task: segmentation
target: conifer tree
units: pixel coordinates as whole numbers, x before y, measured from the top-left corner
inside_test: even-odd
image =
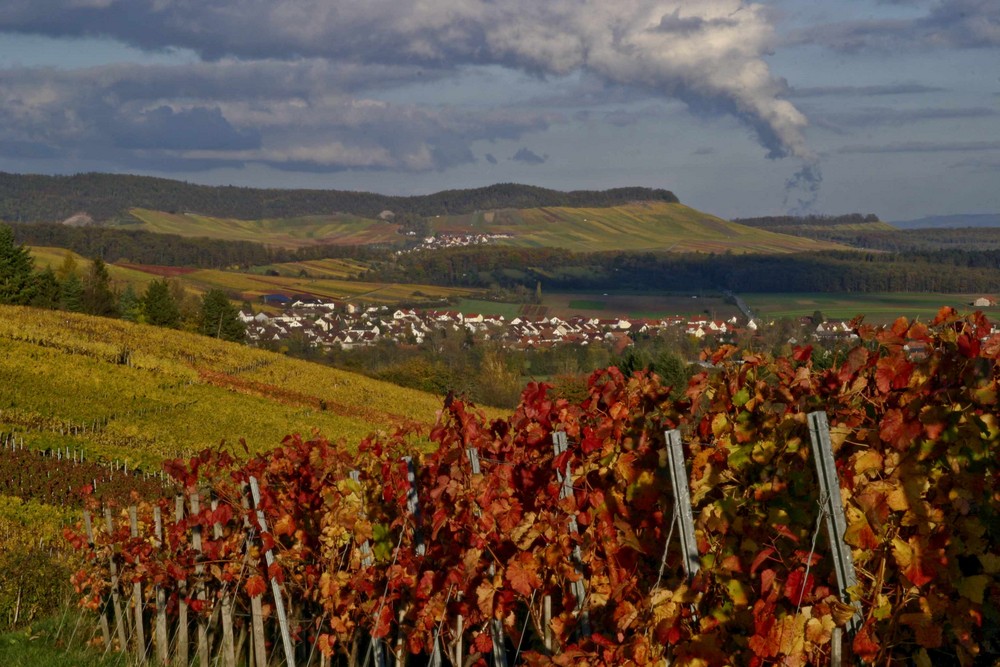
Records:
[[[238,316],[239,312],[222,290],[212,289],[203,296],[199,326],[199,332],[205,335],[238,342],[243,341],[245,337],[245,326]]]
[[[43,271],[34,275],[33,295],[30,305],[41,308],[54,309],[60,307],[61,293],[61,287],[56,275],[50,267],[46,267]]]
[[[83,299],[85,312],[89,314],[106,317],[118,317],[117,298],[112,290],[110,276],[105,262],[100,258],[95,258],[92,262],[90,269],[84,281],[84,290]]]
[[[84,304],[83,299],[84,291],[84,287],[82,282],[77,274],[74,272],[69,274],[60,284],[60,290],[59,309],[72,312],[84,312]]]
[[[34,289],[34,264],[33,259],[23,244],[15,244],[13,230],[5,225],[0,225],[0,303],[19,305],[26,305],[32,301]]]
[[[179,310],[166,280],[150,282],[142,299],[142,313],[145,322],[153,325],[174,328],[179,327],[181,316]]]
[[[142,301],[135,291],[133,284],[128,284],[119,296],[118,309],[122,319],[133,322],[138,322],[142,316],[143,312],[143,305]]]

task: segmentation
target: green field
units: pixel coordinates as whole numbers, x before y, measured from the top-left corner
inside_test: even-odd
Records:
[[[714,292],[671,294],[652,292],[612,292],[605,293],[585,293],[581,292],[563,293],[546,293],[543,297],[542,304],[546,309],[547,314],[563,317],[578,315],[606,318],[621,316],[638,319],[648,319],[666,316],[708,316],[714,319],[727,319],[741,314],[736,307],[725,302],[722,295]]]
[[[569,301],[568,305],[569,309],[585,311],[598,311],[605,310],[606,306],[606,301],[593,299],[579,299]]]
[[[270,352],[182,332],[71,313],[4,306],[0,308],[0,386],[5,387],[0,408],[0,431],[22,433],[28,446],[41,449],[68,446],[86,451],[88,458],[117,458],[155,468],[163,458],[188,454],[224,440],[234,444],[244,437],[254,451],[275,447],[289,433],[308,435],[315,430],[332,440],[343,439],[352,447],[369,432],[392,429],[396,424],[433,424],[441,398]],[[73,436],[65,434],[71,427],[108,421],[96,434]]]
[[[319,244],[331,244],[354,245],[378,243],[395,243],[400,241],[397,225],[352,215],[333,213],[329,215],[255,220],[246,220],[205,216],[189,213],[172,213],[136,208],[130,210],[131,215],[139,220],[141,224],[128,226],[152,232],[190,237],[204,237],[217,239],[250,241],[285,248],[295,248]]]
[[[863,313],[867,322],[882,323],[890,322],[901,316],[911,319],[919,318],[925,321],[932,319],[942,306],[951,306],[962,312],[972,311],[971,302],[983,294],[937,294],[915,293],[861,294],[835,294],[817,293],[789,294],[739,294],[755,312],[765,319],[773,318],[810,316],[819,309],[826,318],[848,319]],[[980,309],[992,319],[1000,318],[1000,307]]]
[[[512,319],[518,316],[521,312],[522,304],[516,303],[509,303],[467,298],[462,298],[453,309],[465,314],[501,315],[508,320]]]
[[[582,252],[611,250],[740,253],[801,252],[844,247],[836,244],[769,232],[732,223],[681,204],[657,203],[640,203],[604,208],[547,208],[489,211],[457,216],[441,216],[430,220],[434,231],[449,233],[491,233],[512,235],[496,243],[526,247],[555,247]]]

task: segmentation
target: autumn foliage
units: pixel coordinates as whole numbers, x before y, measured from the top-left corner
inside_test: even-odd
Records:
[[[244,461],[218,449],[166,465],[169,473],[189,490],[210,491],[218,503],[203,502],[201,512],[174,522],[174,499],[164,499],[165,544],[152,540],[151,507],[143,507],[141,537],[129,538],[127,525],[112,536],[99,534],[88,568],[74,578],[86,602],[94,607],[108,590],[107,555],[117,559],[124,587],[136,580],[167,589],[171,614],[182,594],[205,616],[223,594],[235,595],[241,609],[276,578],[295,605],[296,636],[345,661],[360,661],[366,635],[386,639],[390,651],[428,655],[437,637],[449,659],[459,613],[464,620],[467,663],[488,664],[491,620],[500,620],[511,656],[531,665],[644,665],[668,658],[673,665],[799,665],[828,663],[834,628],[844,628],[861,602],[860,630],[845,638],[849,661],[882,664],[911,659],[916,665],[991,664],[1000,656],[1000,419],[998,413],[1000,338],[981,315],[962,318],[946,308],[930,326],[901,320],[881,329],[857,322],[858,344],[830,367],[818,368],[808,347],[780,359],[726,347],[709,354],[714,367],[693,378],[678,401],[652,375],[623,376],[615,367],[593,373],[585,401],[573,403],[554,397],[545,385],[530,384],[512,416],[491,422],[460,399],[450,402],[429,434],[399,432],[369,437],[352,456],[344,446],[292,436],[266,455]],[[848,526],[844,539],[851,548],[860,581],[844,601],[838,593],[825,533],[815,542],[820,504],[805,415],[820,409],[828,414]],[[682,571],[676,537],[665,551],[674,515],[663,432],[676,427],[684,434],[701,571],[689,580]],[[269,533],[255,534],[256,517],[241,504],[251,474],[260,481]],[[204,555],[194,553],[187,535],[196,524],[203,527]],[[544,597],[552,599],[551,650],[545,648]],[[554,431],[566,432],[570,449],[556,457],[551,442]],[[561,499],[559,472],[570,470],[574,493]],[[582,579],[587,590],[583,614],[570,583]],[[411,488],[404,456],[414,456],[416,476]],[[473,475],[468,449],[477,450],[482,472]],[[262,551],[274,547],[278,563],[267,569]],[[209,593],[202,604],[191,593],[200,581]],[[406,509],[413,490],[420,504],[416,515]],[[85,537],[70,530],[67,537],[86,550]]]

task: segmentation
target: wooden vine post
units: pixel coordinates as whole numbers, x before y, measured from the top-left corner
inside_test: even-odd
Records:
[[[186,602],[187,592],[186,580],[179,580],[178,585],[178,622],[176,636],[176,660],[179,665],[189,666],[188,606]],[[176,495],[175,500],[175,522],[179,524],[184,520],[185,504],[183,495]]]
[[[490,620],[490,630],[492,645],[493,667],[507,667],[506,654],[503,630],[501,620],[495,618]],[[477,448],[472,447],[465,450],[470,463],[472,475],[481,475],[481,466]],[[495,575],[496,568],[495,563],[491,563],[488,573],[491,577]]]
[[[287,667],[295,667],[295,652],[291,637],[288,619],[280,585],[276,578],[270,576],[270,570],[276,562],[271,548],[265,552],[265,560],[268,567],[275,607],[278,618]],[[257,520],[262,532],[268,532],[266,520],[261,504],[261,496],[257,478],[251,475],[249,478],[252,496],[256,511]]]
[[[831,549],[836,577],[841,598],[845,603],[850,601],[848,589],[857,585],[857,578],[850,548],[844,540],[847,527],[830,435],[828,419],[824,411],[808,413],[808,419],[812,449],[821,491],[826,530]],[[841,655],[841,632],[839,627],[834,629],[831,641],[834,666],[839,666]],[[847,623],[847,630],[852,633],[858,628],[862,614],[860,601],[856,600],[852,603],[855,608],[855,614]]]
[[[133,583],[132,603],[136,642],[136,654],[140,662],[144,662],[146,654],[146,645],[144,621],[144,603],[142,593],[142,586],[138,580]],[[138,537],[137,509],[133,504],[128,508],[130,527],[130,536],[134,539]]]
[[[577,600],[577,610],[580,614],[581,634],[585,637],[590,636],[590,629],[589,612],[585,609],[586,597],[586,587],[579,566],[582,562],[582,553],[578,544],[573,548],[573,558],[576,564],[577,580],[571,583],[571,588]],[[573,495],[573,489],[569,463],[564,470],[556,469],[556,474],[561,485],[560,498],[566,498]],[[567,437],[564,431],[553,432],[553,447],[556,458],[568,449]],[[569,518],[569,528],[572,533],[579,533],[575,513]]]
[[[374,658],[375,667],[386,667],[386,648],[382,639],[378,638],[370,637],[371,645]],[[360,547],[361,555],[361,566],[367,569],[374,564],[373,556],[369,540],[365,539]],[[349,478],[359,486],[359,492],[362,502],[362,512],[365,512],[364,503],[364,496],[361,492],[360,483],[360,473],[356,470],[352,470],[349,474]]]
[[[102,598],[99,613],[99,622],[105,647],[110,647],[111,639],[110,630],[107,617],[107,606],[110,598]],[[88,510],[84,510],[83,515],[86,533],[89,547],[93,549],[95,545],[95,541],[91,515]]]
[[[154,636],[156,655],[156,660],[159,665],[169,665],[168,635],[166,611],[166,593],[161,586],[156,586],[155,590],[156,608],[156,616]],[[162,549],[164,543],[162,515],[159,506],[154,506],[154,526],[157,549]]]
[[[222,643],[221,647],[222,655],[222,667],[236,667],[236,655],[233,630],[232,594],[225,590],[220,602],[220,620],[222,627]],[[219,542],[223,537],[223,528],[219,522],[215,521],[213,525],[213,539]],[[214,497],[210,504],[214,514],[220,504]]]
[[[116,629],[122,652],[127,651],[128,645],[126,630],[126,623],[123,614],[120,600],[118,571],[113,552],[109,557],[109,561],[111,577],[111,596],[115,617]],[[111,509],[106,507],[104,511],[107,531],[109,536],[113,534],[113,522]]]
[[[192,526],[192,545],[197,554],[195,568],[195,574],[198,579],[196,586],[196,598],[203,603],[206,598],[204,587],[204,582],[200,580],[204,574],[204,565],[202,561],[202,533],[200,523]],[[207,633],[207,625],[203,613],[199,612],[197,618],[197,649],[200,667],[209,667],[209,645]],[[192,516],[197,516],[200,512],[200,499],[197,491],[190,494],[190,508]]]
[[[251,667],[266,667],[267,661],[263,615],[261,595],[259,594],[250,597],[251,609],[251,639],[249,643],[251,656],[248,662]],[[248,515],[249,509],[249,502],[244,493],[241,502],[244,511],[244,526],[247,530],[248,536],[246,541],[244,558],[245,564],[249,562],[250,555],[252,528]]]
[[[682,556],[682,562],[686,575],[691,579],[700,569],[699,555],[694,533],[694,526],[688,480],[683,449],[683,443],[680,431],[676,430],[665,431],[669,469],[674,499],[674,512],[680,528],[679,534]]]

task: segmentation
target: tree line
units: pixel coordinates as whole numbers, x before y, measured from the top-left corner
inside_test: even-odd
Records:
[[[388,251],[384,248],[373,246],[318,245],[292,249],[279,248],[249,241],[195,238],[137,230],[98,226],[73,226],[55,223],[9,224],[17,242],[28,245],[65,248],[84,256],[101,258],[105,261],[203,268],[221,268],[258,266],[267,264],[333,258],[349,258],[363,261],[384,256]]]
[[[677,197],[668,190],[634,187],[595,191],[581,190],[566,192],[508,183],[473,189],[450,190],[432,194],[406,197],[337,190],[265,189],[228,186],[203,186],[167,179],[129,175],[89,173],[66,176],[27,175],[0,172],[0,220],[15,222],[59,222],[83,212],[96,221],[121,221],[130,219],[129,209],[138,207],[175,213],[189,211],[205,215],[246,219],[281,218],[342,212],[373,218],[387,210],[399,215],[427,216],[469,213],[477,210],[558,206],[612,206],[634,201],[678,201]]]
[[[193,296],[178,282],[165,279],[151,282],[140,296],[130,283],[122,290],[113,289],[106,261],[95,256],[88,266],[82,269],[72,253],[68,252],[58,269],[37,270],[32,257],[25,246],[16,242],[12,228],[0,224],[0,304],[23,305],[116,318],[159,326],[195,330],[205,335],[235,341],[244,341],[245,327],[238,317],[238,310],[221,290],[213,289],[201,297]]]
[[[898,253],[837,251],[773,255],[751,254],[657,253],[611,252],[585,254],[550,248],[470,247],[439,250],[433,253],[410,253],[373,264],[365,279],[392,282],[422,282],[451,286],[533,289],[540,282],[549,289],[572,290],[612,289],[682,291],[712,288],[746,292],[834,292],[857,293],[896,292],[972,292],[1000,290],[1000,250],[969,251],[960,249],[912,251]]]

